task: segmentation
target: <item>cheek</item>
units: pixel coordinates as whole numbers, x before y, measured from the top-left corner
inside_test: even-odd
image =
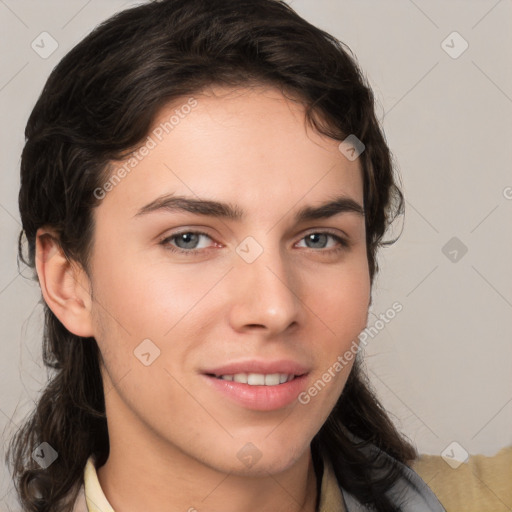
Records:
[[[311,382],[303,401],[299,401],[305,409],[311,411],[312,415],[325,420],[341,394],[356,357],[359,341],[358,336],[366,327],[371,290],[367,261],[359,258],[353,260],[352,264],[341,267],[318,283],[310,285],[311,294],[307,304],[316,315],[315,322],[311,322],[310,339],[314,341],[317,358],[314,377]],[[318,335],[318,325],[322,328],[323,335]]]
[[[177,271],[171,273],[169,267],[155,263],[133,248],[125,247],[120,243],[105,240],[103,245],[98,244],[99,249],[95,256],[94,275],[96,305],[100,315],[113,331],[119,331],[119,336],[129,339],[131,344],[138,338],[161,338],[185,312],[187,304],[194,298],[194,289],[187,284]]]
[[[331,340],[328,344],[341,350],[355,338],[364,328],[366,324],[369,304],[371,295],[371,287],[366,260],[357,259],[352,265],[340,266],[328,272],[311,276],[311,280],[306,282],[304,300],[307,305],[315,315],[320,325],[330,336],[326,339]]]
[[[97,329],[96,337],[110,380],[116,382],[122,379],[126,387],[136,386],[124,395],[136,397],[147,392],[151,401],[152,390],[161,386],[171,395],[177,385],[165,370],[169,370],[173,374],[189,368],[188,355],[201,346],[202,333],[207,323],[216,317],[212,312],[219,304],[208,293],[225,273],[225,269],[202,272],[194,271],[194,265],[174,265],[161,258],[154,260],[140,257],[136,252],[126,251],[124,258],[111,247],[110,259],[103,258],[98,252],[96,259],[99,263],[93,272],[96,280],[94,309]],[[175,399],[179,402],[183,390],[177,386]],[[143,363],[155,360],[146,368]],[[102,262],[116,261],[115,265]]]

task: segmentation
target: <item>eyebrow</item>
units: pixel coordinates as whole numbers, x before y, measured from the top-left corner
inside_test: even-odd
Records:
[[[143,216],[153,212],[159,212],[163,211],[174,212],[188,212],[201,215],[225,219],[235,221],[242,221],[245,217],[245,212],[236,205],[228,203],[200,198],[195,198],[170,194],[159,197],[141,208],[134,217]],[[357,202],[349,197],[343,196],[338,196],[317,206],[307,206],[300,209],[296,214],[295,218],[297,222],[304,222],[314,220],[329,218],[342,213],[352,212],[365,217],[364,208]]]

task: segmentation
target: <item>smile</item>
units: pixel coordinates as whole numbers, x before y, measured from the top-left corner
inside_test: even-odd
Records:
[[[214,377],[227,381],[231,381],[246,384],[253,386],[274,386],[286,383],[294,379],[297,376],[293,374],[279,373],[266,374],[258,373],[235,373],[237,374],[214,375]]]

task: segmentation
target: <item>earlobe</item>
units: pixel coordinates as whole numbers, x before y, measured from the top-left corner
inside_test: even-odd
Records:
[[[59,320],[71,333],[83,337],[90,337],[94,336],[91,311],[92,304],[89,279],[82,267],[77,263],[69,260],[64,253],[59,243],[58,236],[55,231],[45,228],[39,228],[36,235],[36,268],[42,293],[46,303]]]

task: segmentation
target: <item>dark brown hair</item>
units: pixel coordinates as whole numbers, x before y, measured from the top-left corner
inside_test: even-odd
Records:
[[[163,0],[122,11],[99,26],[64,57],[49,77],[27,123],[21,163],[21,183],[19,203],[23,229],[19,236],[18,257],[33,270],[35,266],[35,238],[38,227],[51,225],[56,231],[64,254],[88,270],[94,231],[92,212],[99,202],[94,193],[109,174],[109,163],[124,158],[145,139],[159,110],[169,102],[195,94],[214,83],[236,87],[252,83],[272,85],[299,98],[306,108],[306,120],[321,133],[339,141],[354,133],[365,145],[365,151],[359,156],[363,172],[367,252],[371,282],[377,270],[376,250],[385,243],[383,236],[395,217],[403,212],[403,198],[395,176],[391,155],[375,115],[373,94],[348,46],[299,17],[283,0]],[[109,443],[97,342],[92,338],[82,338],[69,332],[46,305],[42,361],[53,372],[29,419],[11,440],[7,457],[24,511],[70,511],[82,479],[86,458],[95,453],[99,466],[108,459]],[[413,447],[395,428],[371,390],[358,361],[353,368],[338,403],[311,445],[317,458],[321,452],[331,460],[340,486],[377,511],[393,510],[385,493],[397,478],[398,470],[392,463],[384,473],[375,471],[376,463],[359,450],[349,432],[366,443],[373,443],[400,462],[410,461],[417,455]],[[59,453],[58,459],[44,470],[31,459],[32,450],[45,440]]]

